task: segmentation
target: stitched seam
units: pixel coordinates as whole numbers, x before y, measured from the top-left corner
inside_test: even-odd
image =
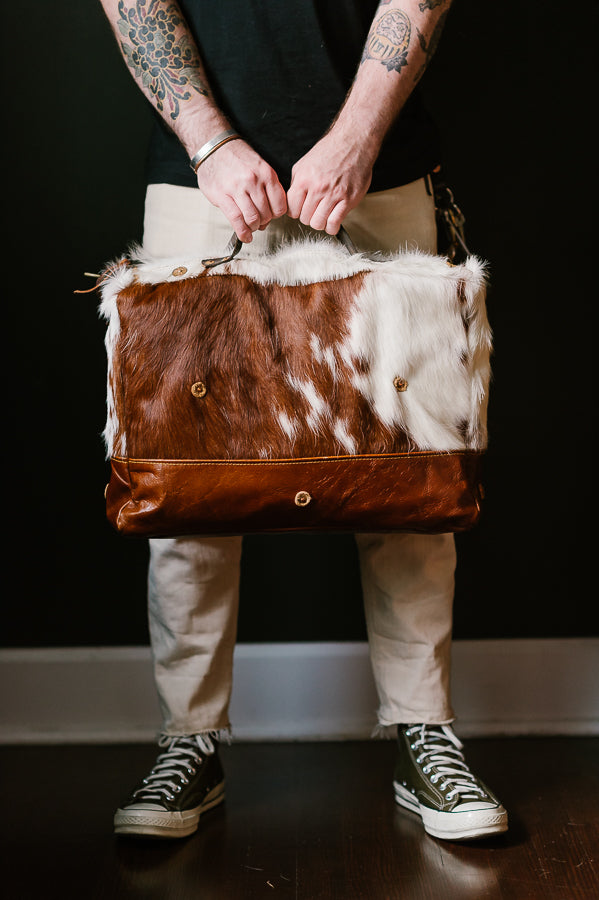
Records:
[[[217,460],[209,459],[184,459],[180,460],[162,459],[147,459],[112,456],[114,461],[123,463],[127,465],[146,464],[156,464],[168,466],[193,465],[221,465],[250,466],[279,465],[300,465],[308,463],[321,463],[346,461],[407,459],[419,457],[426,458],[432,458],[456,456],[482,455],[484,451],[474,450],[462,450],[458,451],[417,451],[413,453],[383,454],[370,454],[292,459],[262,459],[258,460],[228,459]]]

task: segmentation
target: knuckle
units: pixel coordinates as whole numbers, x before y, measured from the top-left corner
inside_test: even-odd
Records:
[[[231,223],[240,224],[238,225],[245,224],[245,220],[242,214],[237,210],[232,209],[227,213],[223,208],[222,212],[223,211]]]
[[[271,166],[264,162],[261,164],[260,171],[261,177],[263,181],[269,183],[267,184],[273,185],[277,183],[278,179],[277,175],[275,171]]]
[[[302,169],[298,169],[295,167],[293,167],[292,172],[292,184],[295,189],[305,190],[310,182],[310,180],[307,175]]]

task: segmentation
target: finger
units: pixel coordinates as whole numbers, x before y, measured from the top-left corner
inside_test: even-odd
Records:
[[[262,215],[260,211],[257,207],[249,193],[244,193],[236,197],[235,201],[243,217],[246,224],[252,232],[259,229],[262,219]]]
[[[299,219],[307,193],[307,189],[303,189],[298,187],[294,187],[293,181],[287,195],[287,212],[290,218]]]
[[[242,242],[247,243],[252,242],[252,230],[246,222],[243,214],[233,199],[227,196],[221,202],[219,207],[230,223],[234,231]]]
[[[252,230],[262,230],[272,220],[273,216],[269,200],[263,185],[259,185],[248,194],[248,201],[252,204],[258,215],[258,222],[254,225],[251,219],[249,221],[246,219]],[[247,207],[243,206],[244,211]]]
[[[273,182],[267,182],[266,187],[266,193],[273,219],[277,218],[285,214],[288,210],[287,201],[287,197],[281,183],[277,180]]]
[[[263,230],[273,218],[277,218],[285,213],[287,208],[286,196],[281,186],[279,184],[279,191],[272,189],[269,194],[269,185],[267,183],[262,185],[260,189],[250,195],[261,216],[259,229]]]
[[[349,211],[350,205],[345,201],[340,201],[333,209],[329,215],[324,230],[329,234],[333,235],[337,234],[345,217]]]
[[[325,202],[321,196],[308,193],[305,198],[299,215],[299,221],[303,224],[309,226],[320,203]],[[328,208],[327,210],[327,216],[328,214]]]
[[[310,216],[308,221],[304,222],[303,215],[304,217],[306,206],[302,212],[302,217],[300,220],[315,230],[320,231],[324,230],[330,215],[336,204],[327,197],[324,197],[317,205]]]

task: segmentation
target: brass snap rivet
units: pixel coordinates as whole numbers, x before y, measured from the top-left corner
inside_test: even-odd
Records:
[[[200,381],[195,383],[191,387],[191,392],[193,396],[197,398],[201,398],[205,396],[207,392],[206,385]]]
[[[305,507],[311,502],[311,498],[310,494],[306,491],[299,491],[295,497],[295,504],[300,507]]]
[[[404,392],[407,388],[408,384],[407,380],[399,376],[395,376],[393,383],[396,391],[400,392]]]
[[[187,273],[188,269],[184,266],[179,266],[172,270],[171,276],[178,277],[176,276],[181,276]]]

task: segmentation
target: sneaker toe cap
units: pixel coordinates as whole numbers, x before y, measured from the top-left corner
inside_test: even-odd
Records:
[[[498,812],[505,812],[500,803],[489,801],[478,801],[474,800],[460,803],[451,811],[456,812],[480,811],[491,810]]]
[[[122,810],[126,812],[137,811],[146,811],[150,810],[155,811],[165,811],[165,807],[157,803],[153,803],[145,801],[141,802],[133,802],[122,807]]]

